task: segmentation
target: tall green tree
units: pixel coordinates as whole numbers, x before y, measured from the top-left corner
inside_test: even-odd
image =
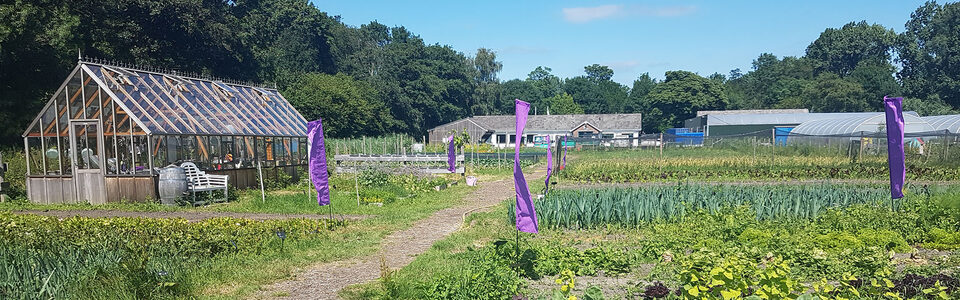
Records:
[[[558,115],[569,114],[583,114],[584,112],[582,108],[574,102],[573,97],[568,94],[564,93],[563,94],[559,94],[549,98],[545,99],[545,102],[549,104],[549,110],[550,114]]]
[[[541,96],[534,85],[533,81],[527,80],[514,79],[503,82],[500,86],[500,90],[499,101],[497,102],[497,106],[502,114],[513,114],[515,110],[514,101],[515,99],[519,99],[531,103],[532,106],[537,107],[537,112],[541,109],[545,111],[547,106],[543,104]]]
[[[806,48],[806,57],[812,60],[818,72],[829,72],[837,74],[843,77],[850,75],[861,62],[868,61],[874,64],[879,64],[890,60],[890,53],[897,35],[893,30],[878,24],[869,24],[865,21],[851,22],[838,29],[834,28],[828,28]]]
[[[470,115],[482,115],[494,113],[498,111],[495,104],[497,96],[497,86],[499,82],[497,75],[502,69],[502,63],[496,60],[496,55],[492,50],[485,48],[479,48],[475,56],[471,59],[473,75],[473,82],[475,86],[474,100],[470,105]]]
[[[562,87],[562,83],[559,77],[549,73],[553,70],[549,67],[539,66],[528,74],[527,78],[539,92],[541,98],[548,98],[559,94],[563,92]]]
[[[648,73],[643,73],[635,80],[634,80],[632,88],[630,89],[627,102],[624,108],[624,112],[629,113],[634,113],[641,112],[646,109],[646,97],[653,89],[657,83]]]
[[[910,19],[906,24],[906,30],[900,36],[896,44],[896,49],[902,69],[898,74],[907,94],[915,98],[925,99],[935,96],[954,107],[960,107],[960,2],[941,4],[931,1],[925,4],[912,13]]]
[[[723,91],[723,86],[712,80],[700,76],[694,73],[686,71],[668,71],[665,75],[665,80],[657,85],[649,94],[649,111],[643,119],[644,127],[649,130],[662,131],[672,127],[681,126],[684,120],[694,117],[697,111],[704,110],[721,110],[727,108],[728,100]]]
[[[330,137],[355,137],[363,135],[379,135],[384,133],[386,129],[382,124],[390,124],[382,118],[390,118],[389,114],[384,114],[384,105],[379,100],[373,89],[369,87],[362,81],[357,81],[353,77],[343,74],[331,75],[320,73],[308,73],[300,76],[284,90],[284,94],[291,103],[296,106],[301,114],[310,121],[323,117],[325,134]]]
[[[606,81],[610,81],[614,74],[613,70],[606,66],[601,65],[597,64],[592,64],[584,68],[587,78],[597,82]]]
[[[807,87],[804,93],[809,102],[806,106],[815,112],[855,112],[868,111],[871,105],[865,96],[865,92],[861,85],[851,80],[842,78],[836,74],[830,73],[822,73],[815,79],[813,84]]]

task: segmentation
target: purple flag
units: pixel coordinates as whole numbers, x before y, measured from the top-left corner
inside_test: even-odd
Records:
[[[308,139],[309,169],[310,177],[317,191],[317,199],[319,206],[330,205],[330,200],[327,167],[322,122],[322,118],[315,121],[308,122]]]
[[[562,164],[559,169],[563,170],[565,168],[566,162],[567,147],[566,146],[567,138],[566,134],[563,138],[563,143],[562,141],[561,148],[562,146],[564,151],[563,153],[562,160]]]
[[[550,136],[548,135],[546,136],[547,150],[547,160],[548,162],[547,167],[547,171],[545,183],[545,190],[549,190],[550,181],[550,177],[552,172],[553,166],[552,158],[551,143]]]
[[[519,139],[523,134],[523,130],[527,121],[528,114],[530,107],[529,103],[516,99],[515,102],[515,112],[516,124],[515,131],[517,138],[515,145],[514,176],[516,196],[516,226],[519,231],[531,233],[538,233],[538,225],[533,201],[532,201],[528,186],[523,175],[520,163],[520,144]]]
[[[902,97],[888,97],[884,96],[884,103],[886,118],[887,141],[888,147],[888,160],[891,188],[891,194],[893,199],[898,199],[904,197],[903,192],[903,187],[905,180],[905,156],[903,143],[904,133],[904,118],[902,112]]]
[[[454,139],[454,135],[451,135],[449,139],[448,156],[448,170],[453,174],[456,170],[456,152]]]

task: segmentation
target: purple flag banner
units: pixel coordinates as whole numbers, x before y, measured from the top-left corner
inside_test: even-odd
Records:
[[[550,182],[550,178],[553,168],[552,153],[550,136],[548,135],[546,136],[547,152],[547,171],[545,183],[545,190],[548,191],[549,189]]]
[[[318,205],[322,206],[330,204],[330,200],[327,167],[322,122],[322,118],[315,121],[308,122],[308,156],[310,177],[313,182],[318,195],[317,196]]]
[[[526,124],[530,107],[529,103],[516,99],[515,102],[515,113],[516,123],[515,132],[517,139],[515,145],[514,176],[516,196],[516,226],[519,231],[531,233],[538,233],[538,225],[535,208],[526,182],[520,164],[520,139],[523,135],[523,130]]]
[[[886,124],[888,151],[888,160],[891,188],[891,195],[893,199],[903,198],[903,187],[905,180],[905,157],[903,141],[904,137],[904,118],[902,112],[902,97],[888,97],[884,96],[884,103],[886,118]]]
[[[567,137],[566,134],[563,138],[563,143],[562,141],[561,148],[562,146],[564,151],[563,153],[562,160],[562,164],[559,169],[561,169],[561,170],[565,168],[566,162],[567,149],[566,145],[567,141]]]
[[[448,170],[453,174],[456,170],[456,152],[454,139],[454,135],[451,135],[449,139],[448,156]]]

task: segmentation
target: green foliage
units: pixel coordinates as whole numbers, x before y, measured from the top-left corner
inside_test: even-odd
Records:
[[[192,222],[181,219],[114,218],[86,218],[78,217],[62,219],[32,215],[19,215],[0,213],[0,278],[0,283],[19,283],[15,285],[1,284],[0,291],[7,298],[33,298],[44,295],[57,298],[115,298],[120,297],[151,298],[189,295],[193,286],[188,275],[198,263],[228,255],[253,255],[279,248],[278,232],[283,232],[287,240],[307,240],[322,236],[345,225],[345,221],[306,220],[308,219],[260,221],[232,218],[218,218]]]
[[[429,294],[429,299],[509,299],[518,294],[525,283],[515,271],[508,267],[509,263],[492,251],[480,250],[470,250],[473,257],[467,271],[463,274],[442,276],[435,279]]]
[[[811,58],[817,66],[819,72],[829,72],[843,76],[849,75],[862,61],[886,62],[890,57],[890,50],[896,38],[894,31],[878,24],[868,25],[865,21],[851,22],[838,29],[834,28],[828,28],[806,48],[806,57]],[[888,75],[893,73],[888,71]]]
[[[749,261],[739,255],[720,256],[714,253],[708,252],[697,252],[682,258],[680,270],[677,274],[682,297],[690,299],[739,299],[754,295],[764,299],[796,299],[803,289],[797,280],[790,278],[790,267],[778,257],[766,257],[763,262]]]
[[[721,110],[726,108],[729,102],[724,92],[723,86],[714,81],[709,80],[691,72],[683,71],[668,71],[665,80],[661,83],[657,84],[647,96],[651,117],[647,117],[643,120],[652,122],[647,128],[661,130],[682,125],[683,120],[694,117],[696,111],[709,110]],[[655,111],[657,115],[653,116]],[[653,117],[657,119],[650,120]]]
[[[579,159],[568,162],[568,166],[557,175],[567,180],[582,182],[635,182],[693,180],[726,181],[747,179],[754,180],[838,179],[884,179],[889,177],[885,157],[863,158],[856,162],[852,162],[849,157],[832,154],[803,153],[817,150],[800,147],[778,147],[776,157],[772,159],[769,155],[751,156],[743,153],[755,149],[733,147],[733,151],[719,150],[678,151],[671,159],[662,159],[658,156],[626,152],[618,153],[589,153],[579,154]],[[919,160],[907,160],[907,179],[942,181],[960,179],[960,168],[952,162],[945,163]],[[769,153],[771,149],[761,149]]]
[[[903,66],[898,75],[908,95],[916,98],[927,99],[935,95],[954,108],[960,107],[960,69],[946,66],[953,66],[960,51],[960,3],[947,3],[941,4],[931,1],[925,3],[914,11],[905,25],[905,31],[900,35],[895,47],[898,54],[898,62]]]
[[[717,213],[725,208],[745,206],[754,212],[755,218],[765,220],[803,218],[816,218],[820,213],[836,207],[845,207],[858,204],[874,204],[898,207],[902,199],[890,204],[889,189],[881,187],[830,185],[765,185],[761,186],[733,185],[702,186],[682,184],[674,186],[652,186],[648,187],[569,190],[555,190],[545,198],[533,200],[538,212],[538,220],[542,227],[569,228],[594,228],[612,225],[635,227],[647,222],[679,219],[692,212],[700,210]],[[885,239],[875,236],[876,241]]]
[[[876,102],[876,99],[866,99],[864,90],[861,84],[840,78],[838,75],[831,73],[822,73],[813,80],[809,86],[804,90],[804,98],[811,99],[809,103],[805,103],[803,107],[807,107],[816,112],[859,112],[869,110],[871,102]]]
[[[906,111],[914,111],[923,116],[943,115],[956,114],[960,113],[957,108],[951,106],[942,101],[937,95],[933,95],[929,98],[925,99],[921,99],[909,97],[904,98],[903,103],[903,109]]]
[[[324,135],[331,137],[356,137],[364,135],[376,136],[384,133],[384,124],[390,124],[389,115],[383,114],[384,105],[377,96],[375,91],[368,87],[366,83],[355,79],[345,74],[330,75],[319,73],[308,73],[297,77],[283,92],[286,97],[306,119],[311,120],[324,119]]]
[[[549,106],[551,114],[582,114],[584,113],[583,109],[579,106],[569,94],[563,93],[564,94],[559,94],[544,100]]]

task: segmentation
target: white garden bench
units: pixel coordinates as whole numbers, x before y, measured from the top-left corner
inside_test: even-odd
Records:
[[[206,191],[210,192],[215,191],[222,190],[224,194],[222,201],[227,201],[228,197],[228,189],[229,175],[220,175],[208,174],[202,171],[192,162],[186,162],[181,165],[185,172],[188,184],[188,190],[190,191],[194,201],[196,200],[196,192],[202,192]]]

